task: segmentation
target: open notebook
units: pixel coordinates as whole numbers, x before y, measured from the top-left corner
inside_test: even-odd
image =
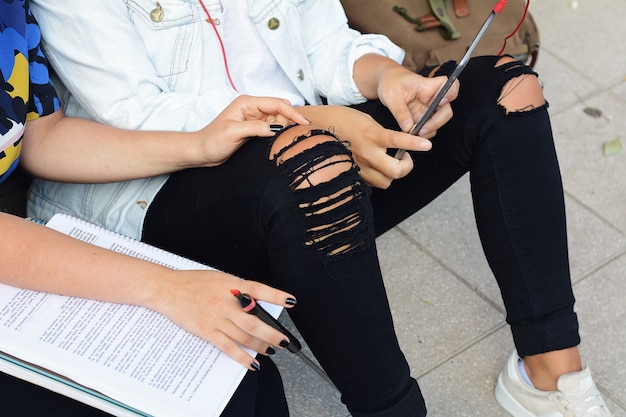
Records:
[[[186,416],[219,416],[244,376],[247,370],[209,343],[187,332],[159,313],[137,306],[115,304],[26,290],[0,284],[0,370],[88,404],[117,416]],[[212,269],[203,265],[66,215],[59,214],[53,217],[46,226],[83,241],[175,269]],[[281,313],[281,307],[265,303],[263,307],[276,317]]]

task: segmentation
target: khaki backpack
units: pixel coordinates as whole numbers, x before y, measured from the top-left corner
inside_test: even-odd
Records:
[[[351,27],[363,33],[375,33],[384,34],[407,52],[403,65],[415,71],[428,66],[440,64],[446,61],[460,59],[496,4],[497,0],[341,0]],[[521,22],[526,8],[526,0],[508,0],[502,12],[497,15],[473,55],[495,55],[501,51],[506,37],[510,35]],[[527,13],[517,32],[507,40],[503,53],[509,54],[533,67],[537,60],[539,49],[539,31],[531,15]]]

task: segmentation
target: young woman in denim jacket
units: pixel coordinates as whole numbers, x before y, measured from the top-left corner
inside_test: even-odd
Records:
[[[235,287],[257,298],[292,308],[296,301],[291,294],[219,271],[177,271],[90,245],[13,215],[0,212],[0,282],[16,287],[112,302],[140,305],[160,312],[189,331],[214,343],[245,367],[253,371],[262,363],[265,372],[249,372],[222,416],[287,416],[288,411],[280,376],[272,362],[264,356],[254,358],[241,349],[243,345],[267,355],[285,340],[285,336],[243,311],[229,291]],[[280,99],[240,97],[208,126],[193,133],[167,132],[143,132],[115,129],[82,119],[65,117],[59,106],[59,99],[50,80],[47,61],[41,49],[39,28],[25,1],[0,1],[0,111],[0,184],[8,177],[21,159],[27,167],[37,163],[39,152],[45,150],[35,145],[42,140],[56,148],[57,154],[46,157],[47,164],[37,165],[37,171],[48,178],[63,181],[108,181],[153,174],[152,155],[144,159],[128,145],[157,140],[163,145],[187,141],[207,162],[221,159],[220,149],[211,145],[217,136],[225,149],[238,147],[251,136],[272,136],[271,122],[285,123],[289,120],[308,123],[296,110]],[[105,413],[0,372],[0,398],[3,416],[101,416]],[[170,159],[170,170],[177,170],[177,159]],[[159,163],[159,171],[168,164]]]
[[[105,184],[79,185],[37,181],[30,194],[30,213],[46,218],[57,210],[67,211],[237,275],[284,288],[298,296],[299,308],[289,314],[342,395],[342,400],[354,416],[424,416],[427,409],[396,340],[376,254],[375,237],[422,208],[469,171],[478,228],[488,260],[501,289],[516,346],[498,384],[498,399],[506,409],[519,415],[557,415],[574,398],[604,416],[610,415],[592,382],[583,392],[556,392],[560,376],[587,381],[588,369],[582,369],[577,346],[580,340],[569,273],[562,185],[545,101],[535,72],[509,57],[475,57],[417,137],[406,133],[422,113],[453,67],[452,63],[415,74],[400,66],[404,52],[383,36],[360,34],[350,29],[337,0],[159,0],[88,2],[81,0],[34,0],[33,10],[41,23],[46,50],[67,91],[63,97],[66,113],[126,128],[190,131],[208,122],[239,94],[268,95],[289,99],[317,127],[297,126],[287,128],[268,143],[250,140],[216,167],[205,166],[138,180]],[[393,158],[395,148],[409,150],[400,160]],[[187,152],[184,142],[176,152]]]

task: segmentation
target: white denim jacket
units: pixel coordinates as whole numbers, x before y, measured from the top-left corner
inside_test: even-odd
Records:
[[[206,22],[206,15],[197,0],[66,0],[31,0],[31,8],[41,27],[45,52],[64,86],[56,85],[66,114],[91,119],[122,128],[194,131],[204,127],[239,94],[227,85],[221,51],[212,27]],[[332,104],[354,104],[365,101],[352,79],[353,62],[365,53],[375,52],[401,62],[405,53],[384,36],[360,34],[348,28],[345,15],[338,0],[248,0],[249,15],[275,59],[309,104],[320,104],[323,96]],[[29,194],[28,215],[48,220],[55,212],[68,212],[134,238],[140,238],[146,210],[168,177],[164,176],[110,184],[65,184],[36,180]],[[223,4],[228,8],[228,0],[203,0],[219,30]]]

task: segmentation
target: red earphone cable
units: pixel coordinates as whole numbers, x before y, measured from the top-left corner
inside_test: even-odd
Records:
[[[530,0],[527,0],[523,15],[517,26],[515,28],[509,35],[505,37],[502,48],[501,49],[498,53],[498,56],[502,54],[506,47],[507,40],[509,39],[519,30],[527,15],[528,9],[530,4]]]
[[[230,84],[235,91],[238,91],[232,79],[229,68],[224,45],[221,37],[218,31],[214,21],[204,3],[202,0],[198,0],[203,9],[206,14],[219,42],[222,53],[226,74],[228,78]],[[505,37],[502,48],[497,55],[501,55],[506,47],[507,40],[509,39],[519,30],[527,15],[528,9],[530,4],[530,0],[527,0],[523,15],[521,19],[515,28],[510,34]]]
[[[230,84],[235,91],[238,91],[232,79],[229,68],[227,59],[224,45],[221,37],[218,31],[215,23],[208,10],[202,0],[198,0],[208,18],[208,21],[211,25],[216,35],[220,45],[222,53],[226,74],[230,83]]]

